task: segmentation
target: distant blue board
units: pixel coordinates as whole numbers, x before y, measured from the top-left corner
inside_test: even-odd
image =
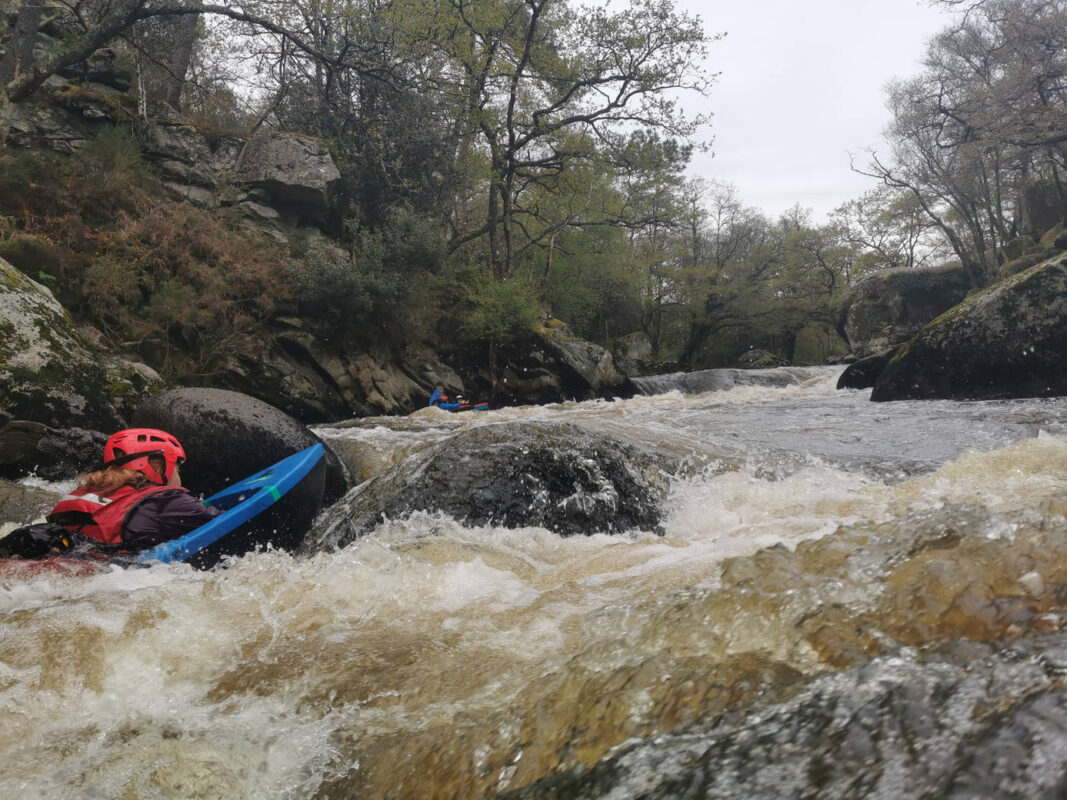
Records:
[[[269,535],[279,526],[306,526],[321,506],[323,478],[325,469],[325,452],[322,444],[315,444],[207,498],[204,504],[224,510],[221,515],[181,537],[161,544],[137,555],[137,562],[167,562],[192,560],[210,548],[225,552],[226,536],[241,540],[240,546],[231,547],[228,552],[237,553],[244,552],[258,544],[273,543]],[[269,519],[269,511],[277,511],[288,499],[291,505],[299,497],[291,514],[301,519],[289,519],[284,513],[280,522],[273,519],[256,530],[256,521]]]

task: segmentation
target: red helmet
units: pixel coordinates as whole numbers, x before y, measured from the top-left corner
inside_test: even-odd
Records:
[[[104,467],[120,467],[140,472],[147,476],[153,483],[164,485],[168,483],[177,466],[185,461],[186,457],[184,449],[177,439],[169,433],[155,429],[127,429],[118,432],[109,437],[104,448]],[[152,466],[148,458],[153,455],[161,456],[165,462],[164,474],[160,475]]]

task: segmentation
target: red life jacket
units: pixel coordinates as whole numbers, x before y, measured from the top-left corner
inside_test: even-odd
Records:
[[[119,545],[124,543],[123,531],[126,518],[136,505],[151,495],[164,491],[185,490],[181,487],[150,485],[141,489],[125,486],[103,496],[80,487],[64,497],[46,518],[74,532],[78,532],[107,545]]]

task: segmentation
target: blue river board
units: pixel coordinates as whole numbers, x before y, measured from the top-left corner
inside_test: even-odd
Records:
[[[224,510],[221,515],[181,537],[161,544],[137,555],[137,562],[168,562],[188,560],[235,531],[255,523],[256,518],[272,507],[307,479],[317,474],[319,481],[319,501],[321,505],[321,486],[323,469],[315,470],[324,460],[325,452],[322,444],[315,444],[205,499],[204,504]]]

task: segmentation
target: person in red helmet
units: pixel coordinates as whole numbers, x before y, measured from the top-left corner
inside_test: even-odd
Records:
[[[179,468],[185,460],[185,450],[172,434],[157,429],[127,429],[113,434],[105,444],[101,469],[82,476],[76,489],[61,500],[47,517],[48,521],[106,545],[120,549],[145,549],[188,533],[221,513],[196,500],[181,485]]]

